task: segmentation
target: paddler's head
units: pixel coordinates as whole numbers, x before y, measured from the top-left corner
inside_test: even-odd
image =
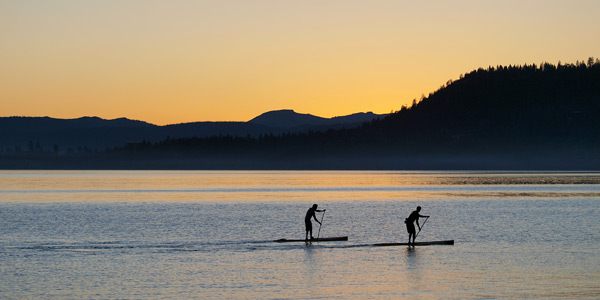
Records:
[[[316,210],[318,206],[317,204],[313,204],[312,209],[315,209]]]

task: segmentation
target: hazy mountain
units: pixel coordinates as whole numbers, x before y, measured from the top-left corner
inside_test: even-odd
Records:
[[[109,120],[102,119],[97,117],[85,117],[74,119],[59,119],[47,117],[0,117],[0,133],[4,134],[45,133],[54,132],[63,130],[84,129],[107,128],[142,128],[153,127],[154,125],[144,122],[132,120],[124,118]]]
[[[262,114],[251,120],[248,123],[260,124],[278,128],[292,128],[315,127],[320,127],[329,126],[334,127],[345,126],[347,127],[360,125],[364,122],[369,122],[375,119],[384,117],[387,115],[378,115],[371,112],[363,113],[358,113],[346,116],[342,116],[331,118],[323,118],[308,114],[303,114],[297,113],[292,110],[278,110],[276,111],[272,111]]]
[[[0,151],[20,149],[26,151],[39,147],[46,150],[53,149],[55,144],[62,152],[70,148],[76,149],[83,147],[92,150],[103,150],[109,148],[122,146],[129,142],[138,142],[142,141],[157,142],[169,138],[205,137],[216,136],[256,136],[268,134],[278,135],[283,133],[302,132],[310,130],[325,130],[329,128],[338,128],[342,126],[357,126],[364,121],[369,121],[380,116],[370,113],[353,115],[328,119],[306,114],[295,113],[291,110],[264,113],[248,122],[196,122],[159,126],[145,122],[123,118],[108,120],[95,117],[86,117],[75,119],[59,119],[47,117],[0,117]]]
[[[19,148],[23,150],[29,150],[32,145],[46,149],[51,149],[56,145],[61,149],[84,147],[92,149],[103,150],[107,147],[122,145],[128,141],[137,140],[141,137],[151,137],[157,126],[144,122],[131,120],[123,118],[108,120],[95,117],[86,117],[75,119],[58,119],[46,117],[2,117],[0,121],[0,149],[5,150],[9,148],[15,150]]]

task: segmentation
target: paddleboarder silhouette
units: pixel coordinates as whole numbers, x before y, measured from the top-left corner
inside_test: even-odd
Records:
[[[319,210],[317,209],[318,205],[316,204],[312,204],[314,205],[310,208],[309,208],[306,214],[305,219],[306,235],[305,240],[308,241],[309,234],[310,232],[310,240],[314,239],[312,233],[312,225],[311,218],[314,218],[317,223],[321,224],[321,223],[316,217],[315,213],[318,212],[323,212],[327,210]]]
[[[421,207],[417,206],[416,210],[411,213],[408,218],[405,219],[405,223],[409,234],[408,244],[410,245],[411,243],[411,236],[412,238],[412,243],[414,246],[416,236],[416,232],[414,224],[415,221],[419,229],[420,232],[421,228],[418,219],[421,217],[429,218],[429,216],[420,215],[419,212],[421,211]]]

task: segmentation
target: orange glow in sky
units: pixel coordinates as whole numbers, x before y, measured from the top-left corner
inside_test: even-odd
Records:
[[[266,111],[284,109],[326,117],[362,112],[388,113],[434,91],[449,80],[480,67],[515,64],[568,63],[600,56],[600,0],[483,1],[282,1],[278,0],[216,1],[175,0],[171,1],[98,1],[1,1],[0,9],[0,116],[47,116],[61,118],[96,116],[109,119],[125,117],[161,125],[197,121],[246,121]]]

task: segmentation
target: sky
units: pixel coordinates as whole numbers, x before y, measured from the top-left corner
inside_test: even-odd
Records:
[[[0,0],[0,116],[47,116],[57,118],[73,118],[93,116],[109,119],[124,117],[160,125],[202,121],[247,121],[267,111],[283,109],[325,117],[341,116],[359,112],[390,113],[436,90],[447,82],[480,67],[549,63],[570,63],[600,57],[600,0],[545,0],[399,1],[223,0],[208,1],[176,0],[165,1],[137,0],[68,1],[64,0]]]

